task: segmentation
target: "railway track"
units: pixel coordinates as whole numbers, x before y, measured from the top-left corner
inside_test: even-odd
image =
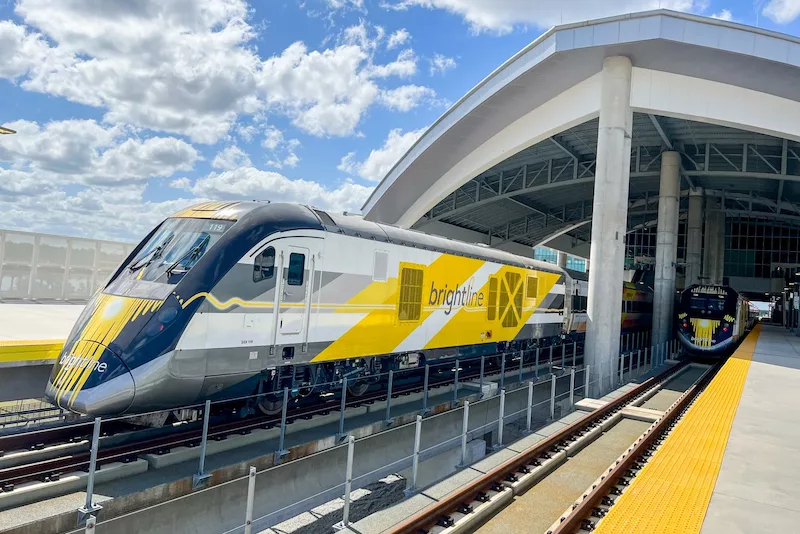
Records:
[[[128,462],[143,454],[168,452],[172,447],[186,446],[193,447],[199,445],[202,438],[202,429],[199,422],[170,428],[150,429],[131,431],[129,426],[117,419],[112,419],[101,426],[104,438],[123,432],[128,432],[124,442],[105,447],[101,445],[97,460],[97,466],[114,462]],[[57,481],[63,473],[89,469],[90,454],[88,450],[70,454],[60,455],[54,458],[30,461],[19,465],[0,469],[0,491],[10,492],[23,483],[37,481]],[[57,427],[43,429],[23,433],[0,436],[0,457],[3,451],[22,450],[40,450],[58,443],[71,443],[91,439],[93,422],[80,422]],[[263,415],[212,424],[209,429],[208,440],[223,440],[229,435],[246,434],[255,429],[275,427],[281,425],[281,413],[274,415]],[[287,411],[287,424],[299,419],[307,419],[341,410],[341,401],[339,395],[329,397],[314,405],[291,408]],[[345,407],[350,408],[387,400],[387,391],[381,390],[346,399]],[[430,375],[429,389],[452,385],[455,380],[454,373],[445,371]],[[398,385],[392,389],[392,398],[424,391],[422,383]],[[506,375],[517,370],[496,365],[486,367],[483,375],[487,380],[496,377],[504,370]],[[479,378],[480,371],[462,373],[459,378],[461,382]],[[443,368],[450,369],[454,362],[439,365]],[[581,360],[583,354],[576,354]]]
[[[620,411],[656,394],[661,387],[689,369],[687,360],[658,375],[648,379],[638,386],[532,446],[519,455],[509,459],[430,506],[411,516],[388,531],[394,534],[416,534],[421,533],[442,534],[454,532],[503,532],[519,530],[512,522],[497,521],[506,511],[510,512],[519,498],[518,513],[526,531],[534,531],[531,515],[539,511],[532,502],[522,502],[527,492],[540,485],[546,486],[549,478],[576,458],[614,428],[612,418],[622,420]],[[651,454],[658,443],[719,369],[720,363],[702,373],[644,434],[637,432],[632,436],[639,436],[635,443],[622,449],[622,456],[613,455],[611,460],[592,475],[585,491],[578,489],[577,495],[567,498],[569,503],[548,520],[549,529],[540,522],[541,532],[561,534],[592,531],[598,521]],[[554,499],[552,493],[545,498]]]

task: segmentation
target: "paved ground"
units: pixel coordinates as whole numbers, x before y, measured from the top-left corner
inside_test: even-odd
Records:
[[[673,379],[667,382],[662,389],[640,407],[654,410],[665,411],[709,368],[703,368],[692,366]]]
[[[703,534],[727,534],[777,532],[800,532],[800,416],[797,404],[800,398],[800,338],[778,326],[763,325],[761,331],[729,438],[720,472],[701,532]]]
[[[476,531],[480,534],[523,533],[540,534],[546,531],[573,502],[649,427],[649,423],[627,419],[622,420],[575,456],[570,458],[550,475],[514,501]]]
[[[84,307],[84,304],[51,304],[41,303],[37,304],[25,303],[0,302],[0,341],[27,340],[49,340],[66,338]]]

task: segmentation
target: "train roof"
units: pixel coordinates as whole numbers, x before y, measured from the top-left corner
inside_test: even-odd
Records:
[[[568,275],[567,271],[554,264],[520,256],[479,244],[472,244],[439,236],[428,234],[423,232],[365,220],[359,215],[337,214],[314,208],[309,208],[317,214],[326,230],[359,237],[367,237],[375,240],[454,254],[544,271]]]
[[[506,264],[576,277],[582,273],[567,271],[554,264],[520,256],[479,244],[471,244],[414,230],[364,220],[360,215],[335,213],[308,206],[286,203],[273,203],[254,201],[219,201],[197,204],[184,209],[169,217],[180,217],[235,220],[241,219],[247,212],[264,210],[264,216],[275,209],[280,210],[282,216],[296,218],[298,223],[305,218],[305,214],[311,215],[318,220],[322,227],[327,231],[389,243],[453,254]],[[253,215],[260,218],[256,211]]]

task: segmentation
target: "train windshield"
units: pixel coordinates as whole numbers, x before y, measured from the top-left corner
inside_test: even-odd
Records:
[[[181,218],[172,218],[166,220],[159,230],[151,237],[133,261],[126,268],[135,274],[134,279],[153,282],[177,283],[178,279],[192,268],[225,232],[232,225],[233,221]]]
[[[723,312],[725,308],[725,298],[714,295],[692,295],[690,303],[690,309],[694,311],[713,313]]]

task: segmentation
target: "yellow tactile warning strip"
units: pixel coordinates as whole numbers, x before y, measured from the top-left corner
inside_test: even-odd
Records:
[[[745,382],[761,326],[757,325],[698,398],[659,449],[632,482],[597,528],[596,533],[689,534],[700,532],[722,462],[729,435]]]
[[[32,361],[55,360],[58,356],[64,344],[65,340],[61,339],[59,340],[20,340],[0,341],[0,364]]]

